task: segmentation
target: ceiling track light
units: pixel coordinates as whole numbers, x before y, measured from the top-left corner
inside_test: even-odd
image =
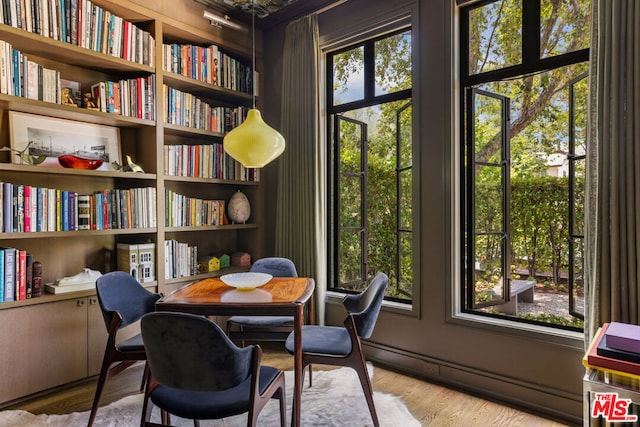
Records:
[[[227,15],[221,16],[209,11],[205,10],[203,14],[204,18],[210,21],[211,25],[218,26],[216,27],[221,27],[225,26],[239,31],[248,31],[247,28],[231,20],[231,18]]]

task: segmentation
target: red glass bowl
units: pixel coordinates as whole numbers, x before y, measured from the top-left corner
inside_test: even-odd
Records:
[[[58,156],[58,160],[61,165],[66,168],[93,170],[97,169],[103,164],[104,160],[102,159],[87,159],[78,157],[74,155],[67,154],[67,155]]]

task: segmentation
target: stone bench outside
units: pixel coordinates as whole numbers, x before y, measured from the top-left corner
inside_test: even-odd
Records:
[[[537,281],[521,280],[511,280],[510,299],[507,303],[494,306],[495,310],[506,314],[517,315],[517,308],[518,302],[533,303],[534,301],[534,288]]]

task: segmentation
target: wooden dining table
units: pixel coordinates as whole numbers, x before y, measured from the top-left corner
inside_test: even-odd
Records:
[[[316,284],[312,278],[273,278],[267,283],[255,289],[247,291],[239,290],[227,285],[219,278],[207,278],[189,284],[174,291],[156,302],[156,311],[177,311],[209,316],[217,315],[222,316],[246,315],[267,316],[294,316],[294,388],[291,425],[295,427],[300,426],[300,407],[303,377],[302,354],[302,329],[304,313],[304,307],[311,299]]]

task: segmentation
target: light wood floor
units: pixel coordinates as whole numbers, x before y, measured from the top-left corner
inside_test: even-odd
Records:
[[[425,426],[470,427],[480,426],[507,427],[555,427],[571,425],[564,423],[550,420],[490,401],[472,396],[461,392],[413,378],[391,370],[375,366],[373,380],[373,389],[377,391],[393,394],[401,397],[412,414]],[[7,409],[22,409],[36,414],[45,413],[65,413],[89,410],[94,396],[96,380],[33,399]],[[107,381],[101,403],[101,407],[137,391],[142,377],[143,364],[138,364]],[[284,351],[267,343],[262,346],[265,350],[263,363],[290,371],[293,367],[292,358]],[[320,366],[313,366],[318,370],[331,368]]]

